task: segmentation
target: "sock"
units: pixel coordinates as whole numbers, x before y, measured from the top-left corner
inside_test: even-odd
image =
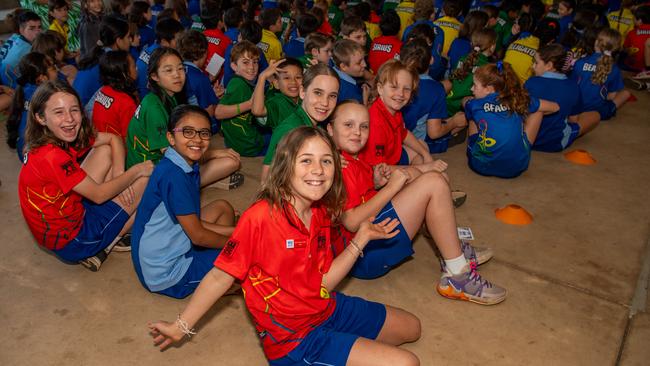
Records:
[[[467,264],[467,260],[462,253],[459,257],[450,259],[445,259],[444,261],[448,271],[455,275],[462,273],[464,268]]]

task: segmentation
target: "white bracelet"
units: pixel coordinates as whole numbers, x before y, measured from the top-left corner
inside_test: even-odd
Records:
[[[176,323],[177,327],[186,335],[190,338],[191,338],[191,336],[196,334],[196,332],[194,328],[189,328],[189,326],[187,322],[181,318],[180,313],[177,318]]]
[[[364,257],[364,253],[363,252],[356,242],[352,239],[349,242],[350,245],[355,248],[360,257],[362,258]]]

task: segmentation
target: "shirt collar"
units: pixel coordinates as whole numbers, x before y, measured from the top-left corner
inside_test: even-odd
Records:
[[[183,64],[189,67],[192,67],[200,71],[200,69],[192,62],[188,61],[184,61]]]
[[[545,73],[541,76],[544,78],[555,79],[563,80],[568,78],[567,77],[565,74],[556,72],[552,72],[548,71],[549,72],[543,72]]]
[[[396,111],[394,115],[390,113],[383,102],[379,96],[374,103],[376,103],[380,113],[382,113],[388,121],[391,128],[396,128],[400,127],[403,123],[402,114],[401,116],[401,111]]]
[[[181,169],[186,173],[198,172],[199,164],[196,163],[191,166],[186,161],[174,148],[170,146],[165,152],[164,156]]]
[[[425,73],[419,75],[420,80],[433,80],[429,74]]]
[[[340,70],[338,67],[334,67],[335,72],[339,75],[340,79],[345,80],[345,81],[350,83],[356,85],[356,81],[349,75]]]
[[[296,114],[299,118],[302,123],[307,126],[314,126],[315,123],[311,119],[301,105],[297,107],[295,112]]]
[[[522,32],[521,31],[520,36],[519,38],[523,38],[530,37],[532,34],[529,32]]]

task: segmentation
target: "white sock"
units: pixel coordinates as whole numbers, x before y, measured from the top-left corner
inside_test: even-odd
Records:
[[[455,275],[462,273],[464,268],[467,264],[467,261],[463,254],[459,255],[461,256],[455,258],[449,259],[445,259],[444,261],[448,271]]]

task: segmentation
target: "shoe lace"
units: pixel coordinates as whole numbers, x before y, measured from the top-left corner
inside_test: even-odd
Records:
[[[491,289],[492,285],[488,280],[482,278],[481,276],[476,269],[476,267],[471,261],[470,264],[470,268],[469,279],[480,284],[481,287],[486,287]]]

